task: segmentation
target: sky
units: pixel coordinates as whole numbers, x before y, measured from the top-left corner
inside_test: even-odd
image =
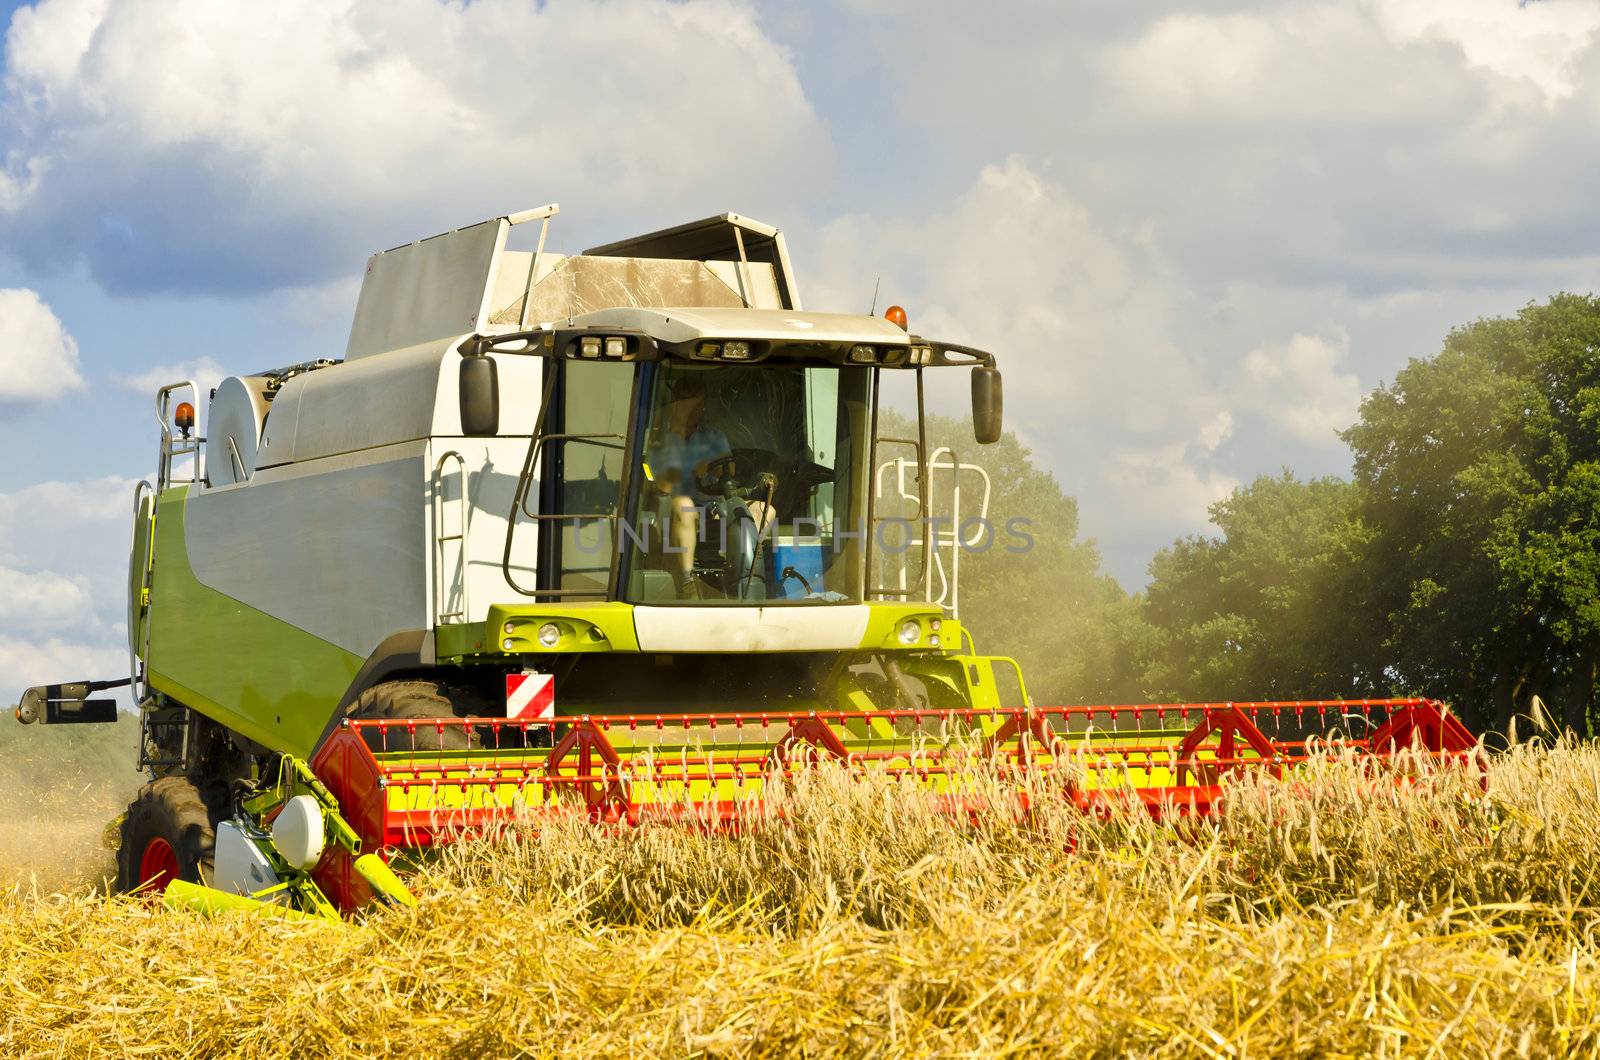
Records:
[[[342,353],[365,258],[380,248],[556,200],[550,247],[563,252],[729,210],[784,228],[807,309],[866,312],[873,298],[906,306],[914,332],[993,350],[1005,371],[1007,422],[1080,503],[1081,525],[1124,586],[1139,588],[1155,550],[1207,527],[1207,507],[1243,483],[1286,466],[1305,476],[1349,472],[1339,431],[1355,420],[1361,398],[1413,358],[1434,354],[1451,327],[1566,291],[1600,288],[1600,0],[834,0],[802,5],[761,0],[472,0],[48,0],[0,6],[0,444],[0,701],[29,683],[125,673],[126,560],[134,483],[152,474],[157,448],[152,389],[173,377],[218,378]],[[965,377],[934,387],[939,410],[963,413]]]

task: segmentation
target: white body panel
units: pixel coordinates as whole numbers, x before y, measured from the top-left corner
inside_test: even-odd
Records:
[[[688,606],[638,607],[634,609],[635,630],[640,649],[646,652],[720,652],[858,650],[865,635],[870,612],[866,605],[851,605],[814,605],[762,607],[738,606],[692,607]]]
[[[238,825],[230,821],[219,822],[215,829],[214,860],[210,886],[227,893],[247,896],[256,894],[280,882],[267,858],[241,831]],[[263,897],[263,900],[288,905],[287,890]]]
[[[450,621],[482,620],[491,604],[521,598],[501,575],[505,522],[539,406],[543,361],[534,357],[498,355],[503,436],[485,439],[460,437],[456,338],[310,372],[290,380],[271,404],[258,467],[247,483],[221,483],[192,491],[185,511],[189,561],[199,582],[363,658],[395,632],[432,629],[441,615],[460,610],[462,544],[446,542],[441,583],[433,575],[440,551],[435,540],[435,484],[441,485],[446,534],[460,526],[460,466],[452,462],[435,478],[441,456],[459,452],[468,473],[467,610]],[[522,584],[532,584],[536,531],[526,523],[519,530],[514,557]],[[442,606],[435,606],[435,586],[444,587]],[[208,457],[213,466],[227,457],[215,450]]]
[[[502,567],[508,514],[514,498],[518,475],[527,450],[528,438],[434,438],[430,445],[429,467],[438,471],[430,483],[430,499],[436,490],[439,504],[431,504],[427,516],[431,533],[437,535],[430,557],[430,593],[434,598],[434,618],[439,621],[482,621],[491,605],[526,599],[506,581]],[[526,587],[534,586],[538,527],[524,518],[517,527],[511,568],[516,581]],[[464,543],[450,539],[461,530],[464,514],[466,526]],[[466,480],[466,509],[461,508],[463,467]],[[536,480],[529,490],[537,503],[538,487]],[[452,453],[460,455],[461,464],[447,456]],[[466,575],[463,581],[463,555]]]

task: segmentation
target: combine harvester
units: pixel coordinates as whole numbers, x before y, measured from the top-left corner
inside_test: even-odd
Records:
[[[805,760],[836,759],[854,769],[913,775],[924,788],[964,806],[958,776],[979,755],[1035,785],[1041,776],[1084,808],[1137,798],[1156,815],[1214,813],[1230,770],[1286,771],[1319,754],[1469,756],[1473,737],[1439,705],[1426,700],[1036,708],[1012,660],[979,654],[958,618],[960,557],[987,533],[988,476],[963,454],[929,446],[922,411],[927,373],[969,371],[976,443],[1001,437],[1001,378],[990,353],[914,335],[898,306],[883,317],[804,312],[780,231],[732,213],[565,256],[544,250],[553,205],[391,249],[370,259],[344,356],[228,378],[208,394],[205,437],[199,437],[194,382],[159,389],[159,470],[135,491],[129,614],[131,677],[30,688],[17,711],[22,722],[111,722],[116,704],[94,693],[129,685],[141,719],[140,764],[152,777],[122,821],[118,886],[195,907],[257,906],[290,915],[339,915],[372,901],[411,902],[389,860],[513,815],[576,811],[615,823],[687,816],[710,823],[733,821]],[[525,251],[507,248],[516,227],[537,221],[537,236]],[[914,429],[889,428],[884,408],[915,412]]]

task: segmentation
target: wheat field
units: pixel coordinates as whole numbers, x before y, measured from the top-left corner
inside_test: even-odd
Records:
[[[568,818],[456,845],[413,878],[419,909],[374,913],[351,923],[287,923],[240,913],[206,920],[136,900],[16,881],[0,902],[0,1053],[63,1056],[863,1055],[1439,1056],[1593,1054],[1600,1050],[1600,751],[1588,746],[1520,747],[1494,760],[1487,780],[1455,771],[1407,785],[1334,761],[1290,782],[1242,780],[1221,823],[1170,828],[1131,812],[1094,820],[1047,799],[1027,821],[1006,813],[956,823],[889,778],[851,779],[825,769],[802,776],[776,811],[729,835],[666,827],[611,830]]]

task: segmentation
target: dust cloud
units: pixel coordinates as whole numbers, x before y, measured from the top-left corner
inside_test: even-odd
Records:
[[[0,893],[18,890],[40,892],[104,890],[115,876],[114,852],[117,822],[145,778],[136,769],[137,720],[124,714],[115,725],[23,726],[6,710],[0,716],[0,860]]]

